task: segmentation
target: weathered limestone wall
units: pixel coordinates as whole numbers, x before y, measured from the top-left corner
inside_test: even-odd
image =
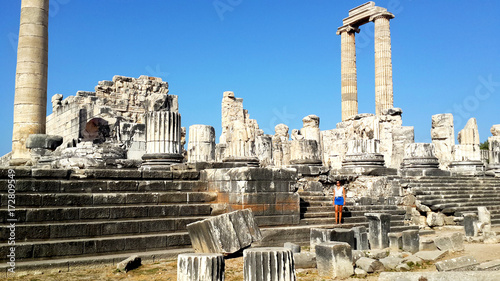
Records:
[[[345,129],[332,129],[332,130],[321,131],[322,137],[322,143],[323,161],[324,165],[330,167],[334,169],[339,169],[342,167],[342,163],[345,157],[345,151],[347,151],[347,141],[345,137]]]
[[[25,145],[26,140],[30,134],[44,134],[46,130],[47,77],[48,61],[48,22],[49,0],[23,0],[21,3],[21,13],[19,34],[15,89],[14,110],[14,119],[12,141],[12,164],[22,164],[30,159],[30,154]]]
[[[359,114],[348,120],[338,123],[336,129],[321,132],[322,136],[322,144],[323,164],[332,168],[340,168],[348,151],[348,141],[353,140],[380,140],[379,151],[384,157],[386,167],[391,168],[399,168],[403,159],[403,153],[405,145],[414,142],[414,132],[413,127],[402,126],[402,110],[398,108],[392,108],[383,111],[381,115],[365,114]]]
[[[275,134],[272,138],[272,148],[273,162],[276,167],[288,165],[290,164],[290,153],[291,146],[289,138],[289,127],[284,124],[279,124],[275,126]]]
[[[144,76],[138,78],[134,78],[119,76],[114,76],[112,81],[100,81],[95,88],[96,92],[87,92],[81,91],[77,92],[76,96],[70,96],[63,100],[61,95],[55,95],[52,99],[53,107],[53,111],[47,118],[47,134],[58,135],[62,136],[66,144],[82,138],[87,125],[87,122],[94,118],[100,118],[106,120],[110,126],[118,125],[122,122],[145,124],[145,113],[148,107],[152,109],[166,105],[154,104],[149,104],[156,100],[152,97],[169,94],[168,83],[159,78]],[[178,97],[174,95],[169,95],[166,101],[169,110],[173,112],[178,112]]]
[[[455,144],[454,135],[453,114],[438,114],[432,116],[432,125],[431,134],[432,142],[435,148],[435,154],[439,161],[441,169],[447,169],[450,164],[453,160],[453,148]]]
[[[243,99],[235,97],[233,92],[229,91],[223,92],[222,107],[222,133],[220,137],[218,146],[219,148],[217,154],[221,154],[216,157],[225,161],[240,161],[246,159],[257,159],[255,144],[256,140],[256,137],[264,135],[264,131],[260,130],[256,120],[250,119],[248,110],[243,109]]]
[[[480,140],[478,130],[477,122],[475,118],[470,118],[464,128],[460,131],[459,131],[457,139],[460,145],[455,145],[453,151],[454,161],[480,161],[481,159],[480,146],[479,148]]]
[[[276,168],[252,168],[246,167],[242,168],[222,169],[209,169],[202,171],[202,179],[208,182],[209,191],[218,192],[217,204],[226,204],[227,208],[227,212],[249,208],[251,209],[259,226],[268,225],[293,225],[299,223],[300,215],[300,209],[299,196],[295,189],[297,173],[296,169]]]

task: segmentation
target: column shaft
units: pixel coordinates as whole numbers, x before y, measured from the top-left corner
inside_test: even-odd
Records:
[[[341,91],[342,121],[343,121],[354,115],[358,114],[357,85],[356,55],[355,42],[355,32],[343,31],[341,33]]]
[[[21,3],[21,11],[17,63],[15,87],[14,114],[14,118],[12,144],[12,164],[22,164],[27,161],[30,157],[29,151],[25,147],[26,140],[30,134],[45,134],[45,129],[46,117],[47,83],[48,47],[48,20],[49,0],[23,0]]]
[[[393,108],[393,89],[392,70],[391,47],[391,43],[389,19],[387,16],[379,16],[374,19],[375,29],[375,92],[376,114],[380,115],[384,109]]]

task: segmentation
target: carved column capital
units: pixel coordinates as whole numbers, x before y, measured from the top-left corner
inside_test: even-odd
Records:
[[[395,17],[394,14],[393,14],[389,12],[385,11],[383,12],[379,12],[370,16],[369,21],[374,21],[378,18],[385,18],[389,19],[389,20],[394,18]]]
[[[349,25],[345,25],[338,28],[336,34],[339,35],[343,32],[354,33],[359,33],[360,31],[361,30],[357,27]]]

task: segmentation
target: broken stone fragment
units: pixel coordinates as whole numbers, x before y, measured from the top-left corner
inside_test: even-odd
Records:
[[[261,240],[262,236],[261,232],[254,219],[252,212],[248,208],[246,210],[231,212],[193,223],[187,225],[187,229],[195,252],[200,253],[215,253],[230,254],[247,247],[253,242]]]
[[[362,257],[356,261],[356,267],[362,269],[366,272],[368,273],[379,272],[384,270],[384,265],[379,261],[375,259],[364,257]]]
[[[63,143],[63,137],[55,135],[37,134],[31,134],[26,141],[26,148],[32,149],[39,148],[54,150]]]
[[[498,125],[493,125],[490,130],[490,132],[491,132],[493,136],[500,136],[500,124],[496,124]]]
[[[127,272],[134,269],[139,267],[140,265],[141,267],[141,259],[139,256],[135,255],[134,255],[122,261],[117,264],[117,269],[122,272]]]

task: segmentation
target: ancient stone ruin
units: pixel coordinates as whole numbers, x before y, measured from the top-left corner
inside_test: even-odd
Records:
[[[274,257],[282,265],[284,280],[295,280],[295,266],[303,266],[300,258],[282,245],[287,242],[316,247],[317,265],[323,275],[345,277],[375,272],[381,269],[406,270],[405,260],[387,259],[383,249],[405,250],[414,254],[413,261],[432,260],[445,255],[438,241],[421,240],[419,235],[445,225],[459,227],[470,241],[498,241],[490,226],[500,224],[500,211],[493,207],[488,213],[483,209],[500,204],[498,193],[500,181],[500,125],[492,125],[488,151],[481,151],[477,120],[472,117],[458,134],[458,144],[455,143],[453,116],[448,113],[430,116],[432,143],[414,143],[414,127],[402,125],[403,110],[394,106],[389,21],[395,16],[386,9],[369,2],[350,10],[337,32],[341,37],[342,62],[341,91],[342,120],[333,128],[320,130],[320,117],[313,114],[303,117],[302,128],[290,128],[285,124],[277,124],[273,135],[266,134],[243,106],[243,98],[228,90],[222,93],[222,128],[218,143],[214,127],[203,124],[182,124],[178,100],[184,97],[170,94],[167,82],[157,77],[141,76],[137,78],[116,76],[109,81],[99,81],[94,91],[80,91],[68,98],[56,93],[52,98],[52,113],[46,117],[47,47],[48,0],[22,1],[21,23],[16,80],[16,95],[12,154],[9,165],[0,169],[3,179],[15,177],[15,185],[6,180],[1,181],[1,201],[6,202],[15,188],[15,210],[1,203],[2,237],[9,237],[11,220],[15,218],[15,256],[17,269],[30,269],[38,266],[71,268],[85,262],[113,263],[115,258],[125,258],[135,253],[144,260],[171,257],[183,252],[199,251],[205,254],[179,255],[179,276],[186,278],[201,264],[211,269],[210,275],[222,276],[224,268],[222,255],[244,250],[246,276],[254,273],[248,269],[258,256]],[[355,35],[361,26],[371,22],[375,24],[375,113],[358,113]],[[340,180],[348,191],[342,224],[334,227],[332,192],[335,182]],[[7,271],[11,248],[5,241],[0,244],[3,267]],[[276,265],[258,264],[259,268],[275,272]],[[232,242],[234,247],[225,248],[218,244],[222,240]],[[433,250],[422,254],[418,246]],[[258,233],[245,233],[257,228]],[[93,257],[82,262],[81,257]],[[38,30],[29,25],[40,25]]]

